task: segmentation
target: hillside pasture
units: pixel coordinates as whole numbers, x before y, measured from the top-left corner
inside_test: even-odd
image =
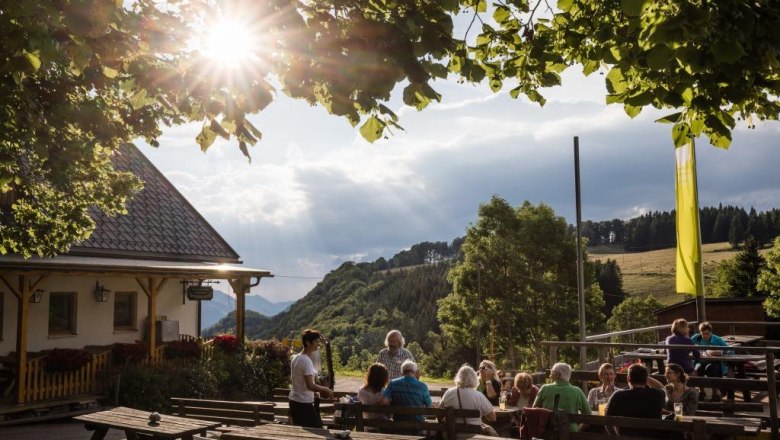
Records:
[[[637,295],[642,296],[651,295],[664,304],[672,304],[683,300],[685,296],[675,293],[675,280],[676,248],[672,248],[636,253],[622,251],[618,246],[601,246],[588,249],[589,259],[594,261],[598,259],[605,261],[609,259],[616,260],[622,272],[624,290],[631,296]],[[733,250],[728,243],[715,243],[702,245],[705,288],[712,279],[717,263],[733,257],[738,251]],[[768,250],[761,250],[762,255]]]

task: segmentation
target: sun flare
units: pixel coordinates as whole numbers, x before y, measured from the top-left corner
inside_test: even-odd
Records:
[[[197,45],[200,52],[203,56],[211,60],[221,67],[235,69],[252,63],[261,44],[260,34],[247,24],[236,20],[223,20],[209,26],[205,31],[202,39]]]

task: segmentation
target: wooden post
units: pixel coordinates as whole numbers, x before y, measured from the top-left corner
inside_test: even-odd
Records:
[[[773,351],[767,350],[766,353],[766,366],[768,390],[769,408],[771,435],[772,440],[779,440],[780,438],[777,413],[778,409],[777,402],[777,390],[774,363],[775,357]]]
[[[157,360],[155,355],[156,353],[157,340],[156,342],[157,334],[156,328],[157,306],[156,302],[158,290],[154,278],[150,277],[147,281],[148,285],[148,289],[147,296],[148,294],[147,310],[148,322],[149,348],[150,362],[152,365],[156,364]]]
[[[18,280],[19,284],[18,289],[17,331],[16,349],[17,361],[17,375],[16,379],[17,385],[17,403],[21,404],[26,402],[26,392],[27,386],[26,382],[27,374],[27,359],[28,323],[29,301],[31,295],[30,288],[24,275],[20,275]]]
[[[495,320],[491,319],[490,324],[490,357],[491,361],[495,361],[494,352],[494,340],[495,326],[494,321]]]
[[[238,278],[236,279],[228,280],[236,295],[236,336],[240,343],[243,343],[245,335],[245,296],[249,280],[244,278]]]

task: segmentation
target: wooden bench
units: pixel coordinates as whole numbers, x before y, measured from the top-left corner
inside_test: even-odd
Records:
[[[220,422],[226,425],[245,426],[253,426],[274,421],[273,402],[243,402],[181,398],[171,398],[175,416]]]
[[[692,376],[688,379],[687,384],[692,387],[716,388],[726,391],[742,391],[749,394],[751,391],[764,392],[768,391],[768,385],[766,381],[748,378],[717,378]],[[736,401],[732,398],[716,402],[699,402],[699,411],[716,411],[725,416],[731,416],[738,412],[763,412],[764,408],[763,404],[759,402],[742,402]],[[576,370],[572,372],[572,383],[582,381],[599,382],[596,372]],[[616,384],[627,384],[626,373],[618,373],[616,377]],[[655,374],[650,376],[663,383],[667,382],[665,376]],[[713,415],[710,413],[702,413],[702,415]]]
[[[340,428],[349,429],[353,427],[358,431],[364,432],[366,428],[374,428],[381,431],[394,432],[442,432],[447,434],[447,438],[455,438],[457,433],[481,434],[481,425],[471,425],[466,423],[466,418],[481,418],[480,410],[473,410],[449,408],[366,405],[359,403],[336,403],[335,407],[343,417],[336,420]],[[363,413],[368,413],[390,417],[396,417],[400,415],[422,417],[424,421],[414,420],[395,420],[364,418]]]
[[[607,440],[638,439],[644,437],[622,436],[613,436],[603,432],[569,432],[568,423],[578,423],[587,425],[604,427],[610,426],[652,430],[660,433],[664,433],[666,438],[671,438],[676,434],[685,434],[694,440],[706,440],[712,435],[727,437],[735,437],[744,436],[748,431],[757,434],[760,429],[760,422],[755,419],[747,419],[727,421],[714,418],[692,418],[688,417],[682,421],[673,421],[626,417],[571,414],[559,410],[558,417],[552,418],[558,430],[559,440]]]

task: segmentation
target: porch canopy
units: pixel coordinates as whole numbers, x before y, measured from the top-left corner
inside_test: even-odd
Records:
[[[2,255],[0,259],[0,284],[8,288],[18,298],[16,351],[17,357],[17,385],[20,392],[24,387],[26,361],[27,363],[28,309],[30,297],[44,279],[50,276],[99,276],[130,277],[134,278],[148,298],[148,329],[150,353],[154,353],[156,344],[156,329],[154,318],[157,314],[157,294],[169,278],[202,279],[219,279],[228,281],[236,295],[236,336],[242,341],[245,334],[245,296],[253,286],[257,285],[263,277],[274,277],[269,270],[247,267],[237,263],[228,263],[135,259],[69,255],[63,255],[47,258],[34,257],[26,259],[18,255]]]

